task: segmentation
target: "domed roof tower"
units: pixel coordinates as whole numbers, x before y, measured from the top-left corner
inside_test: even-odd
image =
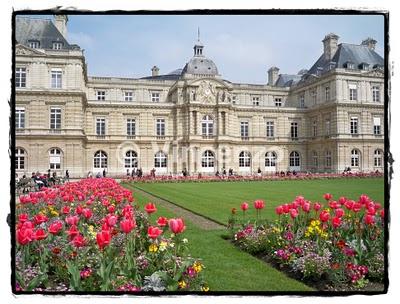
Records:
[[[203,55],[203,51],[204,45],[200,41],[200,35],[198,30],[198,39],[194,46],[194,56],[190,60],[185,66],[182,71],[182,75],[187,74],[195,75],[200,76],[219,76],[217,68],[215,64],[211,59],[207,58]]]

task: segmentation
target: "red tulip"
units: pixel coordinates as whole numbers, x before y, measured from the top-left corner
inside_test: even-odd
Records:
[[[29,228],[20,228],[22,229],[17,229],[16,234],[17,242],[21,245],[25,245],[33,241],[34,240],[33,229]]]
[[[83,208],[81,205],[78,205],[76,208],[75,213],[79,215],[82,214]]]
[[[109,230],[102,230],[101,232],[97,233],[96,238],[97,243],[99,247],[101,250],[105,247],[109,245],[111,241],[111,234]]]
[[[342,221],[341,223],[341,218],[339,217],[333,217],[332,220],[332,226],[335,228],[337,228],[341,225]]]
[[[360,197],[358,202],[361,204],[366,204],[370,202],[370,198],[366,195],[364,194],[363,193]]]
[[[368,225],[372,225],[375,224],[375,216],[367,214],[366,214],[364,218],[364,223]]]
[[[341,208],[337,208],[335,211],[335,216],[339,218],[343,217],[344,213],[344,210]]]
[[[344,205],[347,200],[345,197],[340,197],[338,201],[340,203],[338,204]]]
[[[315,204],[314,202],[313,208],[317,213],[321,208],[321,204],[317,202]]]
[[[69,214],[70,212],[70,207],[68,206],[64,206],[62,209],[62,213],[65,214]]]
[[[290,211],[290,215],[292,219],[294,219],[298,216],[298,212],[297,209],[291,209]]]
[[[151,226],[149,226],[148,229],[148,236],[153,239],[156,239],[162,232],[162,230],[157,227]]]
[[[122,215],[126,218],[132,218],[133,216],[133,207],[130,205],[126,205],[122,210]]]
[[[79,231],[76,225],[72,225],[69,229],[70,230],[66,230],[66,234],[67,233],[70,240],[72,240],[75,236],[79,234]]]
[[[244,211],[248,210],[249,206],[247,202],[243,202],[240,207],[243,212],[246,212]]]
[[[367,211],[368,214],[371,215],[375,215],[376,214],[376,210],[375,207],[369,207]]]
[[[88,219],[92,216],[92,212],[91,209],[87,208],[84,208],[82,211],[83,216],[87,219]]]
[[[61,231],[63,227],[63,225],[61,221],[57,220],[58,221],[55,221],[51,224],[50,225],[48,229],[49,233],[53,234],[54,235],[58,234]]]
[[[333,196],[329,193],[325,193],[327,194],[323,194],[325,195],[323,196],[325,200],[329,201],[332,197]]]
[[[120,227],[123,232],[127,234],[133,229],[136,225],[135,221],[131,219],[125,219],[120,222]]]
[[[310,211],[311,206],[309,202],[304,202],[302,206],[302,210],[307,213]]]
[[[47,235],[44,229],[39,229],[34,232],[33,238],[38,241],[47,238]]]
[[[107,214],[107,216],[105,218],[105,222],[109,227],[113,227],[117,222],[118,219],[117,216],[116,216],[112,214]]]
[[[23,223],[29,220],[29,218],[28,214],[24,213],[23,213],[19,215],[19,222],[22,223]]]
[[[265,202],[262,200],[257,200],[254,202],[254,206],[256,210],[257,209],[259,210],[264,208],[265,206]]]
[[[344,203],[345,207],[349,210],[352,210],[355,203],[353,200],[348,200]]]
[[[157,208],[156,208],[155,204],[154,204],[150,202],[151,203],[146,204],[145,208],[144,208],[147,213],[150,214],[156,212]]]
[[[75,215],[71,216],[67,216],[65,220],[67,224],[72,226],[73,225],[77,225],[77,224],[79,220],[79,216]]]
[[[330,201],[329,203],[329,207],[332,209],[336,209],[340,207],[340,205],[336,202],[338,201]]]
[[[168,222],[167,218],[163,217],[159,217],[157,221],[157,225],[163,227],[167,225],[168,223]]]
[[[383,220],[384,219],[384,215],[385,213],[383,208],[380,212],[380,216]]]
[[[290,208],[289,204],[284,204],[283,206],[282,204],[283,210],[283,211],[285,214],[289,213],[290,209]]]
[[[284,209],[283,206],[277,206],[275,209],[276,214],[280,216],[281,215],[284,213]]]
[[[86,245],[86,241],[82,235],[80,234],[78,234],[73,238],[72,243],[76,248],[84,247]]]
[[[47,222],[48,220],[47,216],[43,215],[39,213],[40,214],[37,214],[34,218],[35,224],[38,225],[42,223]]]
[[[108,208],[108,212],[110,213],[114,213],[115,209],[115,206],[114,205],[110,205]]]
[[[359,212],[361,210],[362,206],[359,202],[355,202],[353,205],[352,211],[353,210],[355,212]]]
[[[327,222],[329,220],[330,216],[329,212],[325,210],[321,212],[319,217],[322,223],[323,222]]]
[[[173,233],[177,234],[181,233],[185,230],[186,226],[184,224],[183,220],[180,218],[176,218],[178,219],[170,219],[169,222],[169,227]]]

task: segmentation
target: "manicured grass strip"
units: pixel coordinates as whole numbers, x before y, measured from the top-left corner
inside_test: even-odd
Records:
[[[233,207],[238,209],[239,216],[241,216],[240,206],[241,202],[246,201],[251,205],[247,213],[247,217],[255,218],[255,211],[252,205],[255,199],[262,199],[266,201],[266,207],[261,214],[261,218],[276,219],[277,217],[274,211],[277,205],[290,202],[298,195],[302,195],[307,199],[313,201],[323,201],[322,194],[330,192],[336,200],[341,196],[345,196],[352,199],[357,200],[361,194],[368,194],[373,200],[384,204],[384,178],[367,178],[365,179],[341,179],[286,181],[234,182],[170,183],[138,183],[139,187],[151,193],[164,198],[177,204],[198,214],[202,214],[218,222],[227,223],[230,212]]]
[[[205,278],[212,291],[273,291],[277,292],[298,291],[312,291],[312,289],[298,281],[289,278],[284,274],[258,259],[238,249],[229,242],[221,238],[221,234],[224,230],[210,231],[206,231],[198,228],[189,221],[185,220],[187,228],[183,234],[189,241],[189,249],[192,256],[201,258],[206,268],[204,271]],[[175,214],[161,205],[157,204],[157,212],[151,216],[155,222],[158,216],[175,217]],[[142,208],[150,200],[145,196],[133,190],[133,195],[137,204]],[[122,184],[125,188],[132,189],[130,185],[126,184]]]

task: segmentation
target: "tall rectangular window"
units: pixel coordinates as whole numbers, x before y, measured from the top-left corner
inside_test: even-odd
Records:
[[[272,121],[267,121],[266,124],[266,137],[271,138],[275,137],[274,136],[274,122]]]
[[[274,100],[276,108],[277,107],[281,107],[282,105],[282,98],[280,97],[276,97]]]
[[[106,92],[102,90],[100,91],[96,91],[96,99],[99,101],[104,101],[106,96]]]
[[[249,122],[245,121],[242,121],[240,124],[240,131],[242,140],[247,140],[249,137]]]
[[[51,88],[62,88],[62,71],[57,69],[58,70],[52,70],[51,73]]]
[[[325,87],[325,101],[329,101],[331,99],[330,92],[330,87]]]
[[[357,85],[355,84],[349,84],[349,100],[354,101],[358,100],[357,99]]]
[[[325,124],[325,135],[330,135],[331,127],[331,123],[330,119],[326,119]]]
[[[358,117],[351,117],[350,122],[350,134],[358,134]]]
[[[127,91],[125,92],[124,93],[124,100],[127,101],[133,101],[133,92],[131,91]]]
[[[127,136],[135,136],[136,134],[136,120],[134,119],[127,119]]]
[[[381,118],[379,117],[374,117],[373,120],[373,125],[374,123],[373,129],[374,135],[381,135]]]
[[[373,86],[372,89],[372,94],[373,102],[380,102],[380,87],[378,86]]]
[[[16,88],[25,88],[26,86],[26,68],[24,67],[18,67],[16,68],[15,77],[15,84]]]
[[[313,105],[316,105],[317,103],[317,93],[315,89],[311,91],[311,97]]]
[[[58,130],[61,129],[61,109],[59,108],[51,108],[50,111],[50,129],[54,130]]]
[[[165,136],[165,119],[157,119],[156,122],[156,135],[159,136]]]
[[[25,109],[23,108],[16,108],[15,121],[16,125],[16,129],[24,129],[25,127]]]
[[[63,43],[61,42],[53,42],[53,49],[56,50],[61,50],[63,46]]]
[[[99,136],[104,136],[106,131],[106,122],[105,118],[96,118],[96,135]]]
[[[317,136],[317,120],[314,120],[312,126],[312,136],[315,137]]]
[[[293,139],[297,139],[298,137],[298,123],[296,122],[291,122],[291,138]]]
[[[305,98],[304,94],[302,94],[300,95],[299,104],[300,108],[304,108],[305,106]]]
[[[329,168],[332,166],[332,154],[330,150],[327,150],[325,153],[325,166]]]
[[[253,106],[259,106],[260,104],[260,97],[258,96],[252,96],[252,100]]]
[[[154,102],[160,102],[160,92],[151,92],[151,101]]]

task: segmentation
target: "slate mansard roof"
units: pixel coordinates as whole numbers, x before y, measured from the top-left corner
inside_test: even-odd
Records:
[[[47,19],[38,19],[27,17],[17,17],[16,20],[16,32],[15,30],[16,43],[28,46],[30,42],[37,41],[40,43],[40,49],[53,49],[53,42],[59,42],[63,43],[63,49],[73,49],[79,47],[76,45],[70,45],[56,27],[51,20]]]
[[[377,66],[384,66],[384,59],[377,53],[373,50],[368,48],[368,46],[364,45],[359,45],[344,43],[338,44],[338,48],[335,54],[331,60],[326,60],[323,54],[310,69],[307,74],[318,75],[320,70],[323,72],[333,68],[345,68],[347,63],[349,62],[353,63],[355,69],[359,69],[359,66],[364,63],[369,64],[369,68],[373,68]]]

